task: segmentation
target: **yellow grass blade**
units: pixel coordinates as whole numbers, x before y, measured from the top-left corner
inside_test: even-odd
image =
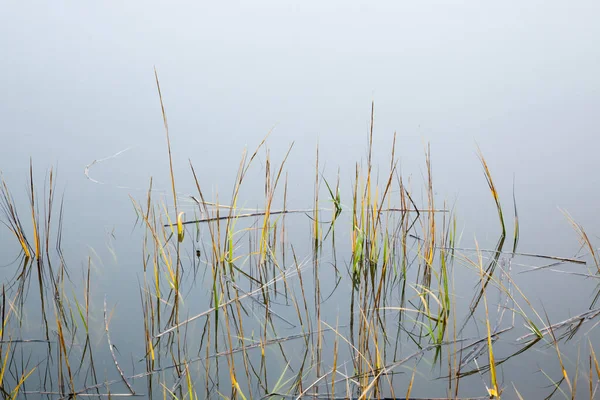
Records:
[[[183,216],[185,213],[184,212],[180,212],[177,217],[177,227],[178,241],[181,243],[183,241],[185,233],[183,226],[183,222],[182,220]]]

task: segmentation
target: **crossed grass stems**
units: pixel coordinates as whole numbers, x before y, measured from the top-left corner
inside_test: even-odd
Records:
[[[91,256],[84,271],[83,294],[70,273],[62,252],[63,200],[55,211],[55,173],[51,169],[39,199],[30,162],[28,211],[30,223],[25,223],[3,177],[0,190],[1,221],[17,240],[21,250],[14,275],[2,283],[2,325],[0,333],[0,393],[3,398],[40,395],[51,398],[142,396],[187,399],[215,397],[248,399],[279,398],[410,398],[416,379],[430,379],[419,366],[425,365],[445,384],[445,398],[461,398],[461,392],[479,385],[479,398],[498,398],[508,389],[511,397],[521,398],[517,382],[502,383],[498,367],[541,344],[554,349],[561,376],[541,370],[548,377],[547,397],[558,395],[573,399],[584,390],[594,399],[600,379],[600,368],[591,341],[585,345],[588,361],[567,359],[559,345],[573,338],[585,324],[598,318],[597,289],[588,310],[557,324],[536,309],[514,281],[512,266],[516,256],[548,259],[550,264],[530,270],[534,274],[563,263],[586,264],[583,259],[518,253],[519,222],[514,194],[512,243],[507,244],[505,217],[488,165],[480,151],[482,169],[497,209],[500,226],[499,240],[492,250],[458,248],[457,220],[445,203],[439,209],[433,191],[433,174],[429,148],[425,152],[424,206],[418,206],[410,183],[399,174],[394,134],[389,172],[382,182],[373,171],[373,108],[371,118],[366,162],[356,164],[350,206],[343,206],[339,172],[334,183],[327,180],[320,169],[318,147],[315,165],[314,204],[308,211],[287,208],[288,180],[284,168],[291,146],[279,166],[272,166],[265,138],[252,154],[243,154],[228,206],[206,200],[192,163],[197,195],[193,197],[197,219],[183,222],[182,199],[177,196],[167,120],[157,77],[157,83],[167,141],[172,188],[172,209],[166,201],[153,199],[152,179],[143,202],[131,197],[142,239],[139,294],[140,298],[144,353],[138,357],[145,371],[133,374],[110,333],[111,311],[105,298],[99,319],[92,303],[93,272]],[[264,210],[251,212],[240,206],[240,190],[251,165],[261,151],[265,152]],[[287,234],[288,225],[301,219],[310,221],[310,255],[299,257]],[[600,260],[584,229],[567,215],[591,261],[593,271],[573,274],[596,280],[600,270]],[[468,307],[456,291],[456,268],[470,272],[477,285]],[[40,314],[41,339],[27,339],[28,316],[32,307]],[[107,347],[114,373],[98,368],[99,336]],[[498,357],[494,350],[502,337],[517,349]],[[529,333],[516,337],[509,335],[523,323]],[[342,301],[333,322],[330,304]],[[345,245],[339,238],[350,241],[350,253],[338,254]],[[350,298],[335,297],[337,292],[346,290]],[[197,304],[211,304],[199,314]],[[480,380],[462,382],[470,376],[480,376]],[[200,303],[197,298],[201,291],[208,293]],[[482,326],[482,335],[468,336]],[[333,207],[322,209],[325,201]]]

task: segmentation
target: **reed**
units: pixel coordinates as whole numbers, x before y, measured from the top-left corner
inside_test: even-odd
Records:
[[[504,382],[501,374],[526,357],[554,352],[558,374],[549,367],[542,370],[551,384],[548,396],[559,393],[568,398],[597,397],[600,373],[592,335],[600,310],[595,308],[599,290],[593,291],[590,308],[557,322],[530,299],[514,269],[527,260],[593,267],[584,272],[568,271],[570,279],[597,279],[600,269],[592,235],[566,214],[588,258],[518,252],[520,231],[514,182],[512,248],[506,252],[507,228],[500,194],[481,150],[477,149],[484,177],[500,223],[496,245],[490,249],[461,246],[460,218],[434,190],[436,170],[430,144],[424,147],[423,180],[401,174],[396,133],[392,137],[385,170],[378,171],[380,153],[375,147],[375,107],[371,106],[365,158],[357,161],[349,179],[346,171],[327,172],[322,148],[316,146],[314,163],[306,166],[314,178],[311,205],[306,209],[290,209],[288,188],[295,183],[286,166],[293,153],[293,142],[276,163],[267,143],[270,131],[252,152],[244,150],[227,200],[206,190],[198,170],[189,162],[196,194],[184,197],[176,191],[175,174],[178,158],[171,150],[171,137],[157,71],[155,76],[166,139],[171,193],[165,197],[155,196],[154,180],[150,179],[147,193],[129,197],[136,218],[133,237],[139,239],[138,287],[139,311],[129,332],[139,340],[133,349],[121,349],[114,316],[120,313],[118,294],[98,305],[92,253],[81,271],[83,280],[67,264],[62,248],[63,203],[56,205],[56,174],[50,169],[43,190],[37,187],[32,160],[27,179],[27,202],[17,202],[0,175],[0,219],[18,254],[12,273],[6,275],[2,289],[0,345],[0,397],[15,398],[20,395],[60,398],[92,397],[205,398],[388,398],[428,396],[422,383],[430,384],[432,395],[458,399],[477,391],[479,398],[523,397],[527,382]],[[265,190],[260,209],[244,208],[243,187]],[[247,176],[262,158],[263,185],[258,185]],[[573,338],[587,339],[574,360],[568,346]],[[29,314],[39,315],[40,331],[31,330]],[[534,266],[527,273],[553,273],[549,266]],[[290,233],[290,227],[306,229],[303,238]],[[40,336],[34,343],[25,337],[33,331]],[[31,347],[40,342],[45,350]],[[473,295],[468,282],[476,285]]]

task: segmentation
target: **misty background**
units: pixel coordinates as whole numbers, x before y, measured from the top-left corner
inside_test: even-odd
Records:
[[[430,143],[436,201],[455,207],[460,229],[468,245],[475,238],[492,244],[500,232],[496,212],[476,151],[478,145],[485,155],[510,221],[512,213],[513,181],[521,225],[520,251],[572,257],[578,248],[578,239],[560,209],[568,211],[597,243],[598,226],[600,97],[600,3],[593,1],[464,2],[442,1],[410,2],[386,1],[255,1],[247,2],[4,2],[0,15],[0,168],[15,197],[24,203],[30,157],[40,187],[47,169],[58,167],[58,191],[65,196],[65,246],[74,265],[84,264],[91,248],[101,256],[108,241],[116,248],[120,266],[134,277],[139,272],[138,247],[119,240],[130,236],[135,217],[128,195],[143,200],[151,176],[156,189],[170,190],[167,149],[154,72],[158,73],[169,123],[177,189],[181,194],[196,192],[188,165],[191,160],[207,196],[227,203],[243,149],[253,150],[271,129],[268,145],[273,162],[278,166],[293,141],[293,148],[287,163],[290,208],[308,208],[312,205],[316,149],[318,144],[321,170],[327,179],[334,182],[339,168],[342,188],[349,192],[357,161],[366,159],[371,103],[375,104],[374,162],[385,180],[395,131],[402,175],[419,184],[425,175],[425,147]],[[244,206],[262,208],[265,153],[261,152],[244,193]],[[6,229],[0,229],[0,249],[16,255],[17,244]],[[121,155],[93,166],[89,176],[105,184],[97,184],[84,177],[85,166],[126,149]],[[549,290],[564,283],[551,275],[540,290]],[[563,294],[563,302],[582,295],[575,291]],[[539,276],[531,276],[534,294]]]

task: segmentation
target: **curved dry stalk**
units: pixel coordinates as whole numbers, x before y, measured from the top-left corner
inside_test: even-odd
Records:
[[[106,295],[104,301],[104,312],[105,330],[109,347],[110,352],[112,356],[115,366],[119,373],[123,381],[132,395],[136,395],[134,390],[127,380],[123,371],[120,367],[117,361],[116,356],[114,352],[114,347],[111,342],[109,328],[107,313],[107,308]]]

